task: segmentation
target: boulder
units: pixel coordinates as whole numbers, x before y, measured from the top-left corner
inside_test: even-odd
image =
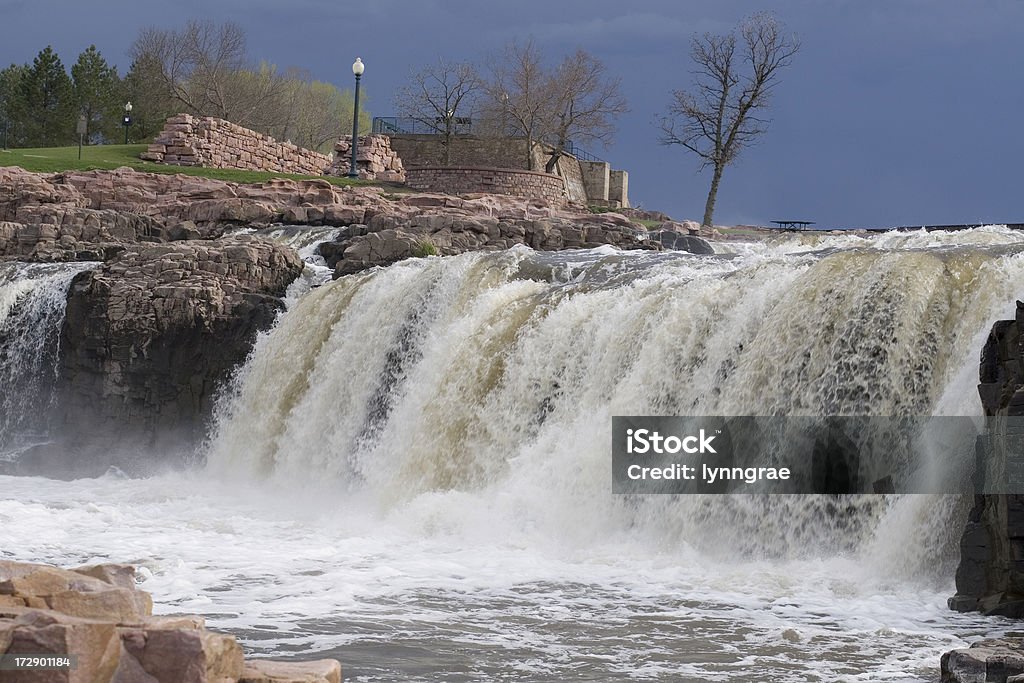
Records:
[[[7,683],[90,683],[111,681],[120,659],[120,639],[116,624],[109,621],[73,617],[53,611],[29,610],[13,619],[0,619],[0,635],[0,653],[9,655],[20,654],[49,655],[73,655],[77,658],[76,667],[70,668],[4,671],[3,680]]]
[[[115,683],[144,680],[173,683],[225,683],[236,681],[241,677],[243,670],[243,651],[234,637],[199,629],[143,629],[123,628],[119,630],[122,646],[120,661],[111,681]]]
[[[77,570],[66,570],[40,565],[7,561],[0,561],[0,595],[10,598],[4,602],[9,606],[18,606],[18,602],[29,607],[43,607],[76,617],[108,620],[117,622],[138,620],[152,614],[152,600],[148,593],[136,590],[134,582],[134,568],[123,565],[98,565]]]
[[[941,655],[941,679],[943,683],[1006,683],[1013,677],[1024,675],[1024,642],[1017,639],[993,639],[976,642],[969,648],[953,650]]]
[[[27,563],[0,560],[0,654],[69,655],[76,657],[75,668],[7,670],[0,677],[6,683],[234,683],[240,680],[255,683],[341,683],[341,670],[338,661],[282,662],[258,660],[245,666],[241,647],[234,637],[205,630],[204,618],[191,615],[155,617],[133,611],[128,603],[113,602],[110,610],[93,610],[99,598],[105,604],[111,593],[146,596],[145,604],[150,605],[148,594],[135,588],[134,567],[114,564],[91,565],[72,570]],[[53,603],[36,608],[24,605],[25,601],[43,600]],[[69,612],[79,612],[92,610],[91,617]]]
[[[341,683],[341,666],[337,660],[328,659],[300,662],[284,662],[260,659],[247,661],[239,683]]]

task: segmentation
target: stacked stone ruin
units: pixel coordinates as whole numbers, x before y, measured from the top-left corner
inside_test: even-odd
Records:
[[[321,175],[331,164],[331,158],[327,155],[303,148],[289,142],[280,142],[271,137],[251,130],[222,119],[210,117],[197,117],[187,114],[179,114],[169,118],[162,131],[141,158],[147,160],[172,165],[274,172],[294,174]]]
[[[360,179],[405,182],[406,176],[401,158],[392,150],[389,137],[384,135],[369,135],[360,137],[356,153],[356,161]],[[335,157],[326,175],[343,176],[348,175],[351,164],[352,136],[348,135],[341,138],[335,145]]]

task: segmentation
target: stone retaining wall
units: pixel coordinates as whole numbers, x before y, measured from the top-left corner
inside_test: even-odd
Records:
[[[311,175],[321,175],[331,164],[331,157],[300,147],[289,142],[278,142],[273,138],[222,119],[211,117],[197,117],[187,114],[179,114],[168,118],[164,128],[141,158],[147,160],[174,165],[237,169]]]
[[[565,185],[561,178],[541,172],[506,169],[471,167],[422,167],[406,170],[407,183],[412,189],[442,192],[450,194],[489,193],[523,197],[544,199],[557,204],[565,203]]]
[[[497,168],[521,170],[544,169],[553,149],[550,145],[539,143],[528,158],[524,139],[511,137],[494,137],[471,135],[457,135],[450,140],[448,152],[452,167],[467,168]],[[564,192],[572,203],[620,208],[629,206],[625,171],[612,171],[606,162],[597,162],[604,167],[599,169],[603,182],[592,182],[593,162],[585,162],[566,152],[559,158],[554,173],[564,180]],[[390,136],[390,145],[401,158],[407,169],[444,167],[445,149],[443,138],[437,135],[397,133]],[[608,176],[618,174],[614,179]]]

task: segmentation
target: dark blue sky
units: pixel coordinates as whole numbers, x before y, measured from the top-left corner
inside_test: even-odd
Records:
[[[621,119],[615,145],[591,151],[629,171],[632,203],[684,218],[701,218],[709,178],[682,149],[658,146],[654,122],[669,102],[670,92],[689,82],[688,48],[693,32],[729,30],[744,14],[769,9],[799,36],[803,47],[777,89],[769,134],[725,172],[716,213],[716,223],[764,223],[776,218],[804,218],[824,225],[855,226],[987,221],[1024,222],[1020,184],[1024,157],[1024,0],[691,0],[687,1],[525,0],[497,3],[474,0],[289,0],[181,0],[176,3],[112,0],[89,3],[66,0],[0,0],[0,62],[28,62],[44,46],[51,43],[68,66],[92,42],[124,72],[127,50],[140,27],[169,21],[176,27],[189,17],[236,21],[247,30],[250,57],[309,69],[316,78],[351,87],[350,63],[359,55],[366,64],[364,83],[374,115],[392,114],[392,94],[413,67],[439,57],[476,60],[514,38],[533,36],[555,59],[579,46],[593,52],[622,80],[632,111]]]

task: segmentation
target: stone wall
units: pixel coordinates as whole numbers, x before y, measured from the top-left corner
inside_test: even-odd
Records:
[[[146,160],[173,165],[236,169],[310,175],[321,175],[331,164],[331,157],[302,148],[289,142],[282,142],[222,119],[179,114],[168,118],[164,128],[141,158]]]
[[[503,168],[525,170],[530,168],[524,139],[519,138],[460,135],[452,138],[449,145],[450,167],[460,167]],[[621,180],[616,187],[621,188],[614,201],[608,194],[608,184],[594,184],[593,191],[588,187],[587,174],[592,172],[585,165],[593,162],[582,162],[572,155],[566,154],[559,159],[554,173],[564,180],[565,195],[571,202],[604,206],[629,207],[625,191],[625,171],[615,171]],[[407,169],[427,167],[444,167],[445,149],[441,136],[420,134],[396,134],[391,136],[391,146],[402,159]],[[551,147],[540,143],[532,152],[532,165],[536,169],[543,169],[550,156]],[[607,168],[607,162],[595,162]]]
[[[563,180],[557,176],[533,171],[479,167],[422,167],[407,169],[407,183],[412,189],[442,192],[450,194],[491,193],[530,198],[541,198],[557,204],[565,202],[565,185]]]
[[[405,182],[406,178],[402,159],[392,148],[390,138],[384,135],[370,135],[360,137],[356,153],[356,162],[360,179]],[[347,176],[351,165],[352,135],[341,137],[335,146],[334,160],[325,175],[340,176]]]

